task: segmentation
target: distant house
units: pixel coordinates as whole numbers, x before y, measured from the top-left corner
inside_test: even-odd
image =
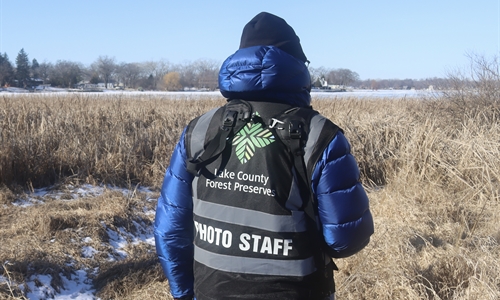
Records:
[[[116,85],[113,83],[109,83],[108,82],[107,87],[105,83],[101,83],[93,84],[88,81],[83,81],[76,84],[74,86],[75,89],[88,90],[97,90],[112,89],[116,89],[122,85]]]
[[[43,85],[43,80],[38,78],[28,78],[30,79],[26,80],[26,85],[27,87],[31,87],[33,88],[40,85]]]
[[[51,85],[49,84],[41,84],[37,86],[34,89],[34,91],[39,92],[43,91],[48,88],[50,88]]]
[[[77,89],[85,90],[90,89],[96,89],[98,88],[97,84],[93,84],[88,82],[89,81],[84,81],[86,82],[79,82],[79,83],[74,85],[74,88]]]
[[[98,83],[97,86],[98,88],[105,89],[114,89],[114,84],[112,83],[107,83],[107,85],[104,83]]]

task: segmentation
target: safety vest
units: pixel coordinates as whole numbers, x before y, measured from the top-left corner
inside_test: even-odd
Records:
[[[192,121],[187,128],[185,142],[188,156],[187,167],[196,175],[192,183],[193,207],[195,231],[194,250],[194,286],[197,299],[267,299],[320,299],[334,290],[332,275],[325,275],[326,270],[318,268],[318,257],[322,257],[321,246],[318,242],[318,231],[310,189],[310,174],[322,153],[339,129],[336,125],[312,109],[291,107],[285,104],[232,100],[225,106],[211,111]]]

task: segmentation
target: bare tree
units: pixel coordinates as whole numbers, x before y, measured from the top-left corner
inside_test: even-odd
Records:
[[[180,82],[183,87],[198,88],[204,88],[212,90],[216,89],[218,86],[218,75],[220,67],[220,63],[215,60],[201,59],[193,62],[178,66],[172,68],[180,74]]]
[[[152,89],[155,90],[158,88],[158,82],[159,84],[162,80],[165,74],[169,73],[170,64],[168,61],[164,60],[159,60],[161,61],[149,61],[142,64],[143,71],[147,78],[148,76],[152,82]]]
[[[38,74],[41,80],[42,79],[46,84],[50,79],[50,74],[52,71],[54,67],[55,66],[51,63],[45,61],[41,63],[38,68]]]
[[[60,60],[56,62],[49,74],[50,79],[50,83],[55,86],[65,87],[70,88],[82,80],[83,76],[83,67],[80,63],[68,61]]]
[[[488,59],[483,55],[479,55],[475,53],[467,53],[466,56],[469,60],[469,66],[462,69],[457,69],[448,73],[448,79],[449,85],[453,88],[445,93],[446,98],[452,100],[460,106],[464,108],[470,108],[470,103],[485,105],[496,104],[500,103],[500,63],[498,55]]]
[[[325,82],[330,85],[335,85],[348,86],[354,83],[359,80],[359,74],[355,72],[348,69],[329,69],[322,67],[317,68],[310,68],[311,77],[313,82],[314,86],[320,87],[324,85]]]
[[[334,69],[329,71],[326,76],[325,79],[331,84],[343,86],[348,86],[360,79],[359,78],[359,74],[355,72],[348,69],[344,69],[340,68],[342,69]]]
[[[104,80],[105,86],[107,89],[109,83],[111,82],[112,78],[115,73],[117,68],[116,59],[113,57],[103,56],[99,56],[97,60],[93,63],[93,67],[102,78]]]
[[[174,91],[182,89],[182,85],[180,83],[180,74],[177,72],[171,72],[166,74],[165,74],[163,78],[163,84],[168,91]]]
[[[180,84],[184,87],[194,87],[197,85],[196,78],[196,72],[195,68],[193,64],[183,64],[185,65],[178,66],[177,69],[179,70],[180,78]]]
[[[124,85],[126,87],[138,88],[138,82],[140,78],[140,76],[143,71],[138,63],[122,63],[118,66],[117,71],[117,75],[119,79]]]
[[[322,86],[321,81],[323,79],[325,79],[326,75],[328,72],[328,70],[324,67],[316,67],[318,68],[309,67],[310,77],[311,75],[311,81],[313,86],[320,87]]]
[[[217,61],[204,59],[205,60],[199,60],[194,63],[194,68],[197,76],[197,86],[200,88],[204,88],[212,90],[216,89],[218,86],[218,76],[220,65]]]
[[[350,85],[356,81],[359,80],[359,74],[355,72],[348,69],[337,69],[336,71],[338,83],[337,84],[344,86],[346,86]]]

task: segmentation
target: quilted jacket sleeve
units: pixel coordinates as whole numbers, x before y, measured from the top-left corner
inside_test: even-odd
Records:
[[[192,196],[191,185],[194,176],[187,171],[185,161],[187,155],[185,150],[184,141],[184,132],[172,155],[169,167],[166,172],[157,205],[154,227],[154,233],[157,253],[159,257],[161,265],[169,282],[171,293],[176,298],[193,295],[193,256],[194,250],[193,245],[194,233]]]
[[[365,247],[374,231],[373,219],[369,209],[369,201],[366,193],[359,180],[360,173],[356,160],[350,152],[350,144],[340,130],[321,156],[312,175],[312,188],[317,200],[319,218],[325,241],[328,246],[327,252],[331,257],[338,258],[346,257],[354,254]]]

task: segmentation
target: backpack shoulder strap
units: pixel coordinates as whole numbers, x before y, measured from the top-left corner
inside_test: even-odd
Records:
[[[292,108],[279,115],[272,118],[269,127],[274,129],[280,140],[288,147],[290,152],[293,156],[293,162],[296,173],[302,199],[304,199],[303,208],[315,236],[314,240],[316,249],[321,249],[324,243],[316,216],[317,214],[317,205],[311,187],[311,177],[314,167],[325,149],[335,136],[339,130],[342,131],[338,126],[314,110],[306,108]],[[315,264],[317,269],[324,273],[324,277],[328,277],[325,261],[324,252],[320,250],[315,254]],[[312,149],[307,149],[308,155],[308,163],[305,162],[306,144]]]
[[[248,102],[241,100],[232,100],[215,112],[213,118],[216,118],[217,129],[214,137],[209,139],[208,143],[204,145],[203,149],[194,157],[190,157],[196,154],[190,153],[186,162],[188,171],[196,176],[198,176],[205,166],[216,159],[226,148],[229,140],[242,128],[245,126],[252,116],[252,107]],[[210,130],[211,126],[207,126],[206,130]],[[190,146],[191,142],[188,143]]]
[[[324,150],[335,136],[339,130],[342,131],[339,127],[313,109],[307,108],[291,108],[272,118],[269,123],[269,127],[274,129],[277,135],[280,139],[288,148],[294,159],[294,166],[301,180],[300,184],[304,184],[312,199],[312,191],[310,191],[311,175],[318,160]],[[310,198],[309,196],[304,199]]]

